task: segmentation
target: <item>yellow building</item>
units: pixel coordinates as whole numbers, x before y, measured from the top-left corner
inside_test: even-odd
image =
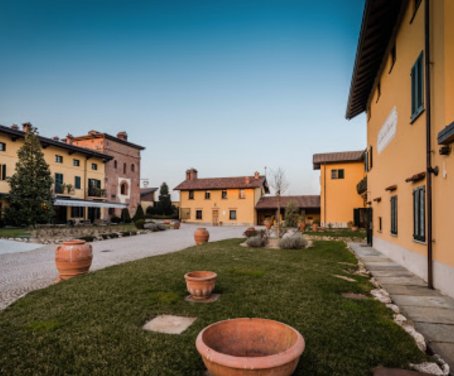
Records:
[[[49,166],[54,183],[53,189],[54,197],[54,205],[56,213],[55,223],[64,223],[70,219],[76,221],[102,219],[101,207],[121,207],[125,206],[108,202],[105,197],[105,163],[113,158],[110,156],[61,141],[56,138],[52,139],[38,136],[41,145],[45,160]],[[6,178],[14,174],[18,151],[23,144],[26,132],[30,131],[31,124],[25,123],[21,131],[16,124],[10,127],[0,126],[0,200],[0,209],[8,204],[5,199],[10,188]]]
[[[269,193],[268,185],[265,177],[256,172],[253,176],[231,177],[207,178],[199,179],[197,170],[193,169],[186,170],[186,179],[174,189],[180,191],[180,216],[181,220],[189,223],[209,223],[214,225],[223,224],[239,224],[252,225],[257,223],[257,216],[255,208],[258,201],[265,193]]]
[[[339,152],[316,154],[313,155],[313,168],[320,171],[320,223],[322,227],[344,228],[353,223],[359,225],[361,213],[361,209],[365,206],[363,197],[357,192],[357,185],[365,177],[364,160],[364,151],[351,151],[347,152]]]
[[[367,154],[368,176],[367,201],[372,212],[373,242],[374,247],[428,281],[429,286],[433,286],[454,297],[453,215],[454,211],[454,157],[452,151],[454,133],[454,0],[378,1],[367,0],[365,8],[347,108],[347,118],[351,119],[362,112],[367,112]]]

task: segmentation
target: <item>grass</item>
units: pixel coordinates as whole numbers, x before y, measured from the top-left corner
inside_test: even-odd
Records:
[[[12,238],[25,237],[29,236],[29,232],[28,229],[24,228],[0,228],[0,238]]]
[[[315,236],[328,236],[340,238],[350,238],[361,239],[366,237],[366,233],[364,229],[360,229],[357,231],[353,231],[349,229],[324,229],[323,231],[319,231],[315,232],[311,231],[305,231],[304,234]]]
[[[301,251],[280,251],[264,249],[249,249],[238,246],[242,240],[228,240],[187,249],[176,253],[150,258],[112,267],[31,293],[0,313],[0,375],[74,375],[78,374],[101,375],[203,375],[204,366],[194,346],[195,338],[200,330],[213,322],[234,317],[262,317],[282,321],[298,329],[305,336],[306,348],[295,375],[369,375],[372,368],[377,366],[402,367],[425,360],[426,356],[418,350],[413,341],[403,330],[392,322],[390,311],[372,298],[361,300],[351,300],[341,296],[342,292],[368,293],[372,287],[366,278],[349,274],[345,263],[356,263],[354,256],[339,242],[317,242],[314,248]],[[186,291],[183,275],[190,270],[213,270],[219,274],[215,292],[222,294],[218,302],[211,304],[193,304],[185,302]],[[144,323],[159,314],[174,314],[199,318],[188,330],[179,336],[146,332],[141,329]],[[333,274],[349,275],[358,282],[352,283],[334,278]]]

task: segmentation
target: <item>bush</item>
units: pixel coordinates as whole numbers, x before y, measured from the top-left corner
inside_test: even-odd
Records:
[[[257,235],[255,236],[249,237],[246,242],[247,245],[252,248],[261,248],[265,247],[266,243],[266,238],[263,237],[259,235]]]
[[[282,238],[279,242],[279,247],[282,249],[302,249],[306,247],[307,246],[307,242],[305,238],[300,233],[296,233],[296,234]]]
[[[122,237],[129,237],[130,236],[130,232],[128,231],[124,231],[122,232],[121,233]]]
[[[123,208],[121,214],[121,222],[124,223],[130,223],[132,222],[128,208]]]
[[[167,226],[166,226],[163,224],[157,224],[158,230],[159,231],[163,231],[167,230]]]
[[[285,226],[288,227],[292,228],[296,228],[298,225],[299,219],[300,221],[299,209],[293,201],[290,201],[285,210]]]
[[[135,221],[135,225],[137,229],[144,229],[145,221],[145,219],[143,218],[141,219],[139,219]]]
[[[142,206],[139,204],[136,210],[136,212],[133,218],[133,221],[136,222],[140,220],[144,220],[145,219],[145,215]]]
[[[257,230],[253,227],[249,227],[244,233],[244,237],[245,236],[248,238],[258,235],[258,234]]]
[[[94,242],[92,241],[96,238],[93,236],[83,236],[78,238],[81,240],[83,240],[87,242]]]
[[[121,222],[121,218],[115,215],[112,215],[110,219],[111,222],[117,224]]]

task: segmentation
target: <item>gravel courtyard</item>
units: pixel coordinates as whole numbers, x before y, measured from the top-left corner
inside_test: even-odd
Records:
[[[17,252],[18,243],[3,241],[0,245],[0,251],[8,252],[8,248],[16,251],[9,253],[0,252],[0,310],[5,308],[19,298],[31,291],[47,287],[52,284],[58,274],[55,266],[54,255],[56,245],[49,245],[23,252]],[[93,261],[90,271],[97,270],[122,263],[147,257],[169,253],[194,245],[193,234],[198,226],[183,223],[179,230],[171,230],[123,238],[107,240],[93,243]],[[210,241],[214,241],[241,237],[246,227],[241,226],[235,227],[216,227],[206,226],[210,234]]]

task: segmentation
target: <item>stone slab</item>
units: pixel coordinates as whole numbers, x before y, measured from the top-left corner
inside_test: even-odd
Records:
[[[387,291],[392,295],[396,294],[401,295],[424,296],[439,296],[442,295],[435,290],[428,289],[427,287],[420,286],[416,286],[398,285],[382,283],[383,288]]]
[[[363,256],[361,257],[362,259],[365,263],[372,262],[381,262],[394,263],[392,260],[384,256],[379,256],[373,255],[375,256]]]
[[[438,354],[442,356],[443,360],[448,364],[450,368],[451,374],[452,375],[454,371],[454,344],[450,343],[435,342],[430,344],[430,348],[433,352]]]
[[[391,297],[395,303],[400,306],[409,306],[430,307],[443,308],[448,309],[452,309],[453,314],[454,316],[454,302],[453,300],[443,296],[422,296],[400,295],[395,294]]]
[[[366,267],[371,271],[382,270],[400,270],[400,271],[404,269],[403,267],[397,264],[383,263],[366,263]]]
[[[207,299],[202,300],[198,299],[194,299],[191,295],[188,295],[185,299],[185,301],[193,303],[199,303],[203,304],[212,303],[218,301],[220,297],[220,294],[211,294],[211,296]]]
[[[169,315],[160,315],[145,324],[143,327],[144,330],[149,331],[168,334],[181,334],[195,322],[196,318],[190,317],[185,317]]]
[[[420,332],[430,342],[443,342],[450,343],[454,344],[454,325],[439,324],[435,324],[422,322],[416,322],[415,325],[416,330]]]
[[[411,273],[404,269],[394,269],[388,270],[390,269],[385,269],[383,270],[374,270],[373,273],[374,276],[379,278],[382,277],[408,277],[415,276]]]
[[[443,324],[454,325],[454,310],[450,309],[427,307],[403,306],[401,308],[404,314],[414,322],[419,322],[434,323]]]
[[[413,276],[409,277],[381,277],[377,278],[381,285],[382,284],[386,284],[405,285],[422,286],[426,286],[426,283],[421,279],[417,277]]]
[[[339,275],[332,275],[336,278],[349,282],[353,283],[357,282],[356,280],[345,276]]]

